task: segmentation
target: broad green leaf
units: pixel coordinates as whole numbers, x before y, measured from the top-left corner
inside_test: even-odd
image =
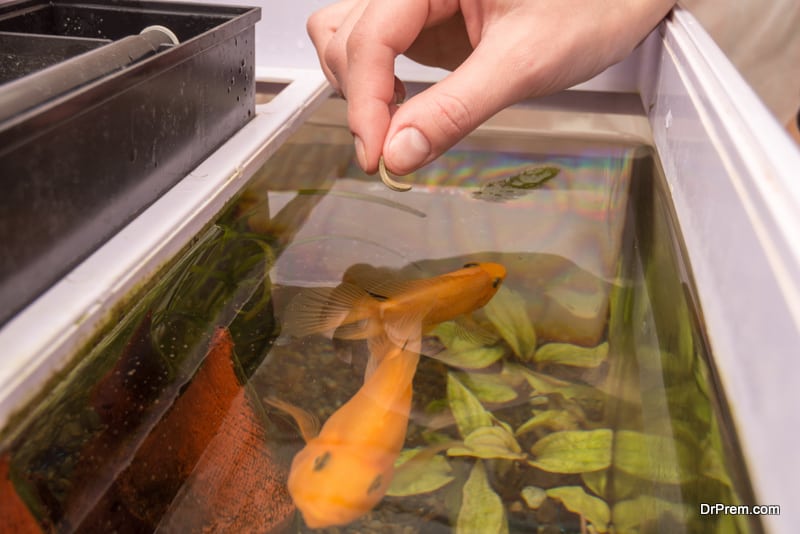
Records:
[[[610,519],[610,511],[607,503],[600,498],[590,495],[580,486],[563,486],[546,490],[547,496],[562,502],[565,508],[584,517],[590,523],[591,523],[596,531],[602,533],[607,532]]]
[[[595,347],[583,347],[576,345],[565,343],[549,343],[539,348],[534,355],[534,360],[538,363],[557,364],[578,367],[596,367],[603,363],[607,358],[608,354],[608,343],[605,342]]]
[[[559,284],[546,290],[545,294],[567,310],[576,317],[584,319],[592,319],[597,317],[605,311],[604,306],[606,302],[607,293],[599,281],[594,288],[588,292],[576,289],[565,284]]]
[[[676,316],[677,324],[677,353],[681,361],[687,368],[691,368],[695,362],[694,338],[692,314],[685,298],[679,298],[677,304]]]
[[[456,524],[456,534],[508,534],[508,526],[504,508],[500,497],[493,491],[488,482],[483,462],[478,460],[473,467],[462,491],[462,502]]]
[[[651,491],[652,483],[641,479],[620,470],[615,470],[614,475],[612,479],[613,487],[608,489],[617,500],[623,500],[636,497]],[[606,495],[604,493],[600,495]]]
[[[606,489],[608,478],[608,473],[605,469],[600,471],[586,472],[581,474],[581,478],[588,489],[591,490],[594,494],[602,496],[606,494]]]
[[[630,532],[639,532],[639,526],[645,523],[656,520],[664,514],[670,514],[681,523],[685,523],[691,516],[691,508],[686,505],[661,499],[648,495],[641,495],[633,499],[621,501],[612,506],[612,520],[617,532],[622,534]]]
[[[445,458],[439,455],[428,456],[424,454],[425,449],[409,449],[402,451],[395,464],[395,474],[386,495],[401,496],[415,495],[434,491],[454,480],[451,467]],[[421,456],[425,457],[421,459],[417,459]]]
[[[608,468],[611,462],[611,449],[613,433],[610,429],[584,430],[554,432],[540,439],[531,447],[531,452],[534,456],[534,460],[530,460],[529,464],[545,471],[557,473],[579,473],[602,470]]]
[[[546,410],[534,415],[534,417],[525,422],[514,432],[518,436],[542,427],[551,431],[574,430],[578,429],[580,425],[578,420],[573,413],[566,410]]]
[[[502,358],[505,353],[503,347],[480,347],[456,352],[448,350],[443,351],[435,355],[436,359],[451,367],[462,369],[483,369],[488,367]]]
[[[477,373],[459,373],[458,376],[462,383],[478,397],[482,402],[499,403],[508,402],[515,399],[518,395],[515,389],[506,380],[507,377],[499,374]]]
[[[450,366],[465,369],[482,369],[494,363],[503,357],[505,352],[502,346],[486,346],[473,337],[466,335],[463,327],[452,321],[439,323],[432,332],[445,345],[446,350],[436,355],[435,358]]]
[[[521,497],[529,508],[534,509],[538,509],[547,497],[545,490],[539,487],[533,486],[526,486],[521,491]]]
[[[527,455],[522,450],[513,435],[505,428],[501,426],[492,426],[488,427],[481,427],[474,430],[464,439],[463,446],[453,446],[446,452],[450,456],[470,456],[487,459],[491,458],[517,460],[525,459]]]
[[[533,395],[561,394],[564,398],[597,402],[605,402],[606,396],[603,392],[596,388],[580,384],[576,384],[533,371],[517,364],[516,368],[517,372],[523,376],[533,390]]]
[[[624,430],[620,430],[616,434],[614,449],[614,463],[617,468],[627,473],[640,478],[660,483],[680,484],[687,482],[695,477],[693,469],[688,468],[688,464],[694,459],[694,453],[680,440],[670,437]]]
[[[517,356],[524,361],[528,361],[533,357],[537,343],[535,331],[528,315],[525,301],[522,295],[502,285],[495,295],[484,307],[485,314]]]
[[[454,373],[448,373],[447,390],[448,403],[453,414],[461,436],[465,438],[473,431],[478,428],[492,426],[493,419],[491,413],[485,410],[477,397],[458,380]]]
[[[733,485],[721,453],[717,450],[709,446],[702,449],[701,473],[705,476],[718,481],[728,487],[733,487]]]

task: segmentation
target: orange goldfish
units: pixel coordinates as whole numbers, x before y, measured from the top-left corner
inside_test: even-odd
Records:
[[[309,527],[319,528],[350,523],[373,508],[385,495],[394,474],[394,465],[405,440],[412,398],[412,382],[420,356],[422,332],[436,324],[482,307],[494,294],[505,276],[505,270],[500,264],[469,264],[457,271],[427,280],[397,283],[365,278],[357,287],[353,268],[345,275],[343,283],[331,292],[314,293],[295,310],[295,319],[306,322],[294,332],[319,332],[350,327],[345,333],[350,339],[367,338],[370,356],[364,383],[355,395],[332,415],[321,428],[312,415],[283,401],[267,399],[269,403],[287,412],[295,418],[307,445],[295,456],[289,473],[288,490]]]
[[[475,310],[486,304],[496,292],[506,275],[506,270],[502,265],[494,263],[468,263],[461,269],[435,277],[420,280],[400,281],[385,277],[376,269],[361,265],[352,266],[345,274],[342,283],[335,288],[317,288],[304,290],[292,301],[286,312],[283,332],[299,337],[314,333],[331,333],[340,339],[366,339],[387,334],[396,344],[402,344],[403,336],[394,330],[406,328],[410,324],[421,324],[423,332],[427,332],[438,324]]]
[[[287,412],[296,419],[307,445],[293,458],[288,481],[288,490],[308,526],[314,528],[348,524],[373,508],[386,494],[394,472],[394,463],[402,448],[405,439],[412,398],[412,383],[419,358],[419,337],[399,348],[385,337],[370,343],[371,355],[380,354],[379,361],[356,394],[333,414],[319,430],[317,421],[312,415],[299,408],[275,399],[265,399],[271,404]]]

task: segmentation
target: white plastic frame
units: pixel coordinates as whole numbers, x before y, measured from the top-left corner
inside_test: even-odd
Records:
[[[770,533],[794,532],[799,517],[793,506],[800,501],[800,461],[794,441],[800,422],[800,198],[800,151],[690,14],[678,9],[628,60],[579,88],[597,91],[639,91],[648,114],[690,260],[708,336],[759,504],[781,506],[782,515],[761,518]],[[150,277],[214,217],[249,177],[330,91],[320,72],[307,61],[310,50],[299,29],[292,34],[299,45],[298,68],[257,69],[257,79],[290,83],[273,101],[257,107],[256,117],[213,155],[73,271],[0,329],[4,360],[0,370],[0,426],[46,384],[130,292]],[[259,31],[258,58],[287,57],[281,43],[266,43],[263,21]],[[403,74],[430,82],[438,74],[400,65]],[[278,5],[297,19],[304,18],[280,1]]]

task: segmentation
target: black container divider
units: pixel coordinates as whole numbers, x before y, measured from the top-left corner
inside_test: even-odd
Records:
[[[17,48],[3,47],[2,57],[15,59],[17,67],[7,69],[0,85],[0,255],[0,325],[65,274],[190,171],[255,115],[254,28],[261,10],[254,8],[123,0],[98,2],[27,0],[0,5],[0,42]],[[156,24],[172,30],[181,43],[173,45],[155,33],[139,37],[140,31]],[[54,64],[63,60],[69,61],[69,68]],[[129,46],[139,50],[128,57]],[[19,94],[20,86],[32,88]]]
[[[14,80],[94,49],[110,42],[108,39],[94,39],[30,34],[6,32],[0,32],[0,84]]]

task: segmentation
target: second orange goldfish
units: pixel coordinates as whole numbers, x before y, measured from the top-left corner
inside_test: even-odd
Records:
[[[335,288],[321,288],[305,290],[291,303],[284,321],[284,332],[298,337],[314,333],[327,333],[342,339],[366,339],[386,334],[398,344],[403,337],[393,330],[417,323],[425,333],[438,324],[478,309],[490,300],[506,277],[506,269],[498,263],[467,263],[463,268],[438,276],[420,280],[400,281],[384,276],[376,269],[361,265],[352,266],[345,274],[342,283]]]

